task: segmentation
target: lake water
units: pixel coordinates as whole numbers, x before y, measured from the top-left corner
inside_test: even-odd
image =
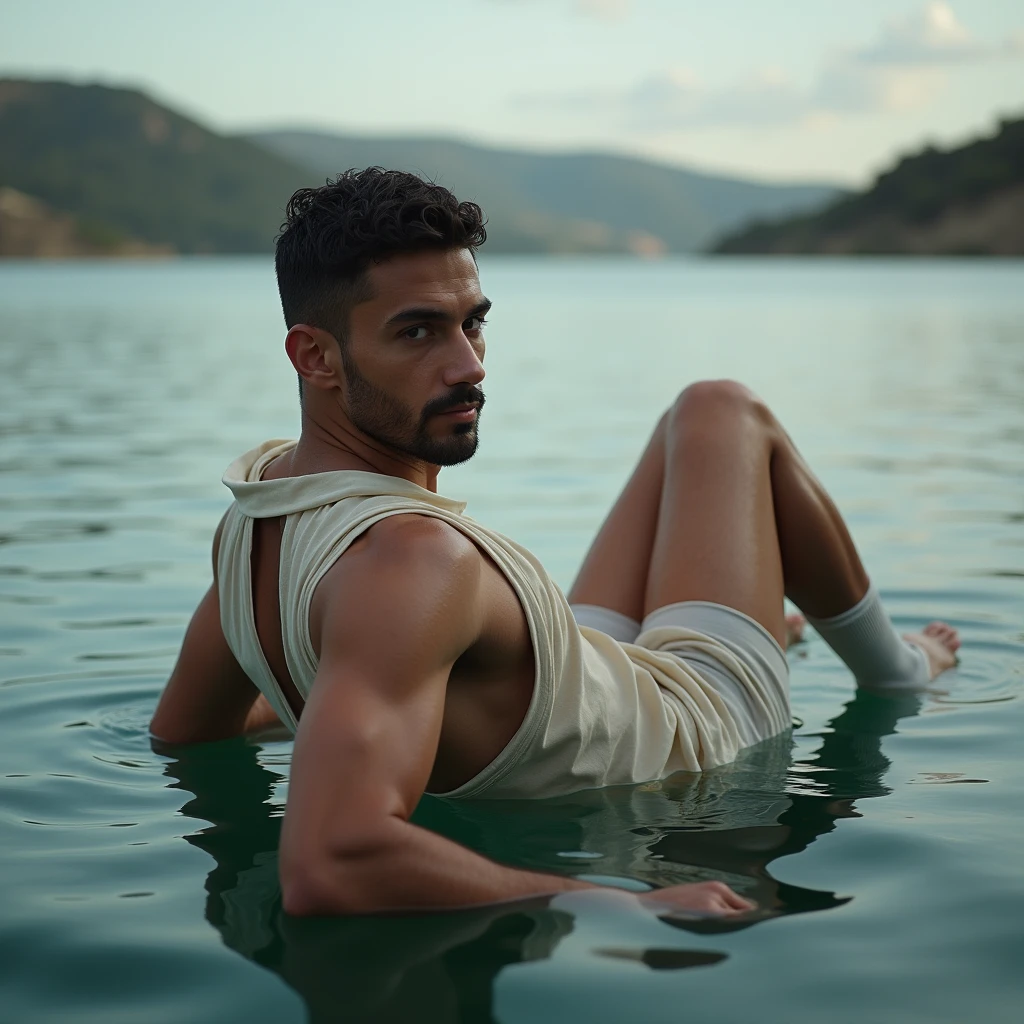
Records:
[[[755,923],[679,927],[622,908],[574,902],[409,918],[297,921],[281,916],[275,856],[289,773],[289,744],[231,741],[165,755],[152,750],[146,726],[192,609],[209,581],[209,539],[229,497],[218,479],[231,458],[267,438],[295,435],[297,407],[269,260],[0,266],[0,1021],[132,1022],[463,1021],[526,1024],[701,1022],[1015,1022],[1024,1019],[1024,772],[1024,262],[483,261],[483,289],[493,299],[481,451],[469,465],[442,473],[442,490],[469,501],[469,513],[533,548],[565,587],[660,411],[686,383],[709,375],[742,378],[767,398],[835,495],[899,626],[909,628],[941,615],[964,633],[963,663],[924,698],[855,697],[850,677],[816,637],[792,652],[795,731],[731,766],[702,775],[542,802],[423,803],[417,820],[505,863],[644,886],[720,877],[771,910]]]

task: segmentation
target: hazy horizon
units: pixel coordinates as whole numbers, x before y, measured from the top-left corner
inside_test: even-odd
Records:
[[[120,0],[97,0],[87,7],[64,0],[38,0],[7,15],[0,45],[0,76],[65,79],[136,88],[217,130],[231,133],[284,128],[343,134],[440,137],[491,148],[610,152],[733,177],[861,185],[900,156],[930,142],[947,146],[991,131],[1000,118],[1024,114],[1024,9],[1009,0],[869,0],[842,10],[800,0],[774,11],[747,0],[722,0],[712,9],[670,0],[448,0],[442,17],[412,0],[393,0],[385,21],[373,7],[310,2],[300,16],[285,20],[271,3],[228,0],[215,6],[186,0],[159,12]]]

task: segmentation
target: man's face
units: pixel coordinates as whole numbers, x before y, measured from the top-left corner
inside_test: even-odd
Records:
[[[478,420],[485,396],[478,386],[484,377],[483,318],[491,304],[481,293],[476,264],[468,249],[400,255],[370,267],[366,275],[371,298],[352,307],[346,343],[341,348],[346,380],[346,410],[352,423],[366,435],[395,450],[434,465],[453,465],[470,459],[478,444]]]

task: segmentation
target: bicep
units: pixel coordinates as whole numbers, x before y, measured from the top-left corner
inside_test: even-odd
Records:
[[[367,675],[359,666],[339,663],[319,675],[300,720],[293,751],[282,851],[284,857],[294,843],[308,851],[313,844],[324,851],[356,845],[377,825],[391,818],[408,818],[425,789],[435,757],[443,712],[447,673],[444,666],[419,676],[412,692],[398,699],[381,692],[380,674]]]
[[[449,673],[455,660],[470,645],[477,630],[474,593],[479,573],[475,554],[468,558],[464,549],[455,558],[412,555],[409,559],[375,561],[371,552],[352,559],[332,598],[324,603],[319,668],[296,735],[282,845],[283,861],[291,851],[315,845],[339,848],[354,845],[392,818],[407,819],[425,790],[437,752]]]
[[[211,741],[239,735],[244,731],[247,717],[258,696],[258,691],[239,665],[228,645],[221,626],[217,589],[215,583],[201,601],[188,626],[176,664],[159,702],[151,724],[151,731],[155,737],[170,743],[191,743]]]

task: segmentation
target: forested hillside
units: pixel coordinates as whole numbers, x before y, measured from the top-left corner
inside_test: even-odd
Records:
[[[1024,119],[1003,121],[994,135],[946,151],[931,147],[899,161],[894,168],[880,175],[868,191],[838,200],[813,214],[753,225],[720,241],[714,248],[720,253],[775,253],[963,255],[1024,255]]]
[[[772,185],[712,176],[608,154],[545,154],[484,148],[438,139],[347,137],[286,130],[238,137],[222,135],[130,88],[0,78],[0,189],[8,189],[0,225],[0,255],[43,256],[161,252],[204,253],[269,252],[290,194],[299,187],[318,183],[346,168],[378,164],[421,172],[484,206],[488,219],[488,252],[558,253],[631,252],[647,255],[696,250],[728,228],[756,216],[802,209],[835,193],[826,185]]]
[[[170,247],[183,253],[268,251],[290,192],[310,176],[281,157],[242,139],[224,137],[132,90],[54,82],[0,80],[0,186],[8,186],[90,224],[93,231]]]
[[[488,148],[443,139],[352,136],[287,130],[251,134],[248,138],[306,167],[322,178],[345,169],[376,164],[421,173],[448,186],[460,196],[481,203],[489,218],[490,248],[503,251],[552,252],[599,250],[633,251],[642,254],[698,251],[725,231],[758,216],[785,214],[815,206],[839,193],[833,186],[821,184],[776,185],[700,173],[638,159],[602,153],[553,154]]]

